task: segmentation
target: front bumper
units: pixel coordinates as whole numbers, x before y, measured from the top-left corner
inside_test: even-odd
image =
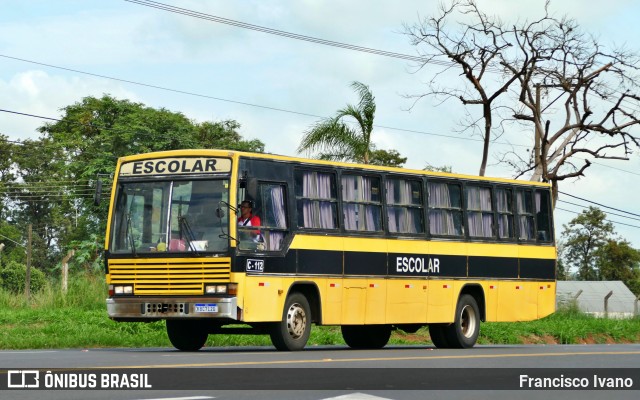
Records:
[[[237,297],[189,297],[177,298],[155,297],[144,298],[136,297],[113,297],[106,300],[108,314],[111,319],[118,320],[156,320],[172,318],[225,318],[238,320]]]

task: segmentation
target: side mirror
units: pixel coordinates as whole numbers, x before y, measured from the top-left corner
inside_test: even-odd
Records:
[[[224,210],[220,209],[222,208],[217,208],[216,211],[216,216],[221,219],[224,218],[225,215]]]

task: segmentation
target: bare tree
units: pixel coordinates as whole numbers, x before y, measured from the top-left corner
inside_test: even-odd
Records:
[[[527,157],[518,156],[516,152],[502,154],[500,160],[512,164],[517,178],[530,173],[530,179],[552,182],[556,199],[559,181],[583,175],[593,159],[627,159],[635,146],[640,146],[637,131],[640,120],[640,98],[638,94],[638,54],[620,50],[608,50],[594,38],[582,32],[575,21],[566,17],[556,18],[548,13],[549,1],[545,7],[544,16],[534,21],[518,21],[510,26],[480,10],[474,0],[454,0],[447,6],[442,6],[438,15],[423,20],[412,26],[405,25],[405,31],[424,59],[419,68],[434,64],[442,65],[443,69],[430,81],[429,92],[414,97],[432,96],[458,99],[465,105],[480,105],[482,110],[480,121],[484,122],[482,132],[484,142],[480,176],[485,173],[491,142],[509,126],[523,125],[533,132],[527,136],[533,150]],[[461,83],[456,80],[451,87],[444,86],[440,78],[447,71],[460,69],[464,78]],[[468,121],[467,128],[474,128],[474,121]]]

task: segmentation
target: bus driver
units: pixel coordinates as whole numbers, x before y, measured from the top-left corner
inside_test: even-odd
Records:
[[[240,206],[239,206],[241,214],[238,218],[238,224],[242,226],[261,226],[261,220],[257,215],[253,215],[253,205],[252,201],[246,200],[241,202]]]

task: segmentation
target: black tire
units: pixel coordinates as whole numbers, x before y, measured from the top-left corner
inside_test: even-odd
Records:
[[[166,327],[168,336],[170,341],[175,348],[182,351],[199,351],[204,345],[208,337],[208,332],[205,325],[201,321],[193,320],[166,320]]]
[[[429,332],[431,340],[435,347],[440,348],[450,348],[447,338],[446,329],[448,324],[429,324]]]
[[[479,334],[480,320],[480,312],[476,300],[471,295],[465,294],[459,298],[457,305],[454,322],[446,327],[446,340],[451,348],[470,348],[474,346],[477,340]]]
[[[273,324],[270,330],[270,337],[273,344],[278,351],[298,351],[304,348],[310,335],[311,327],[311,314],[309,304],[305,296],[300,293],[291,293],[286,300],[281,321]]]
[[[391,325],[343,325],[341,328],[343,338],[348,346],[355,349],[379,349],[385,347],[389,340],[391,333]]]

